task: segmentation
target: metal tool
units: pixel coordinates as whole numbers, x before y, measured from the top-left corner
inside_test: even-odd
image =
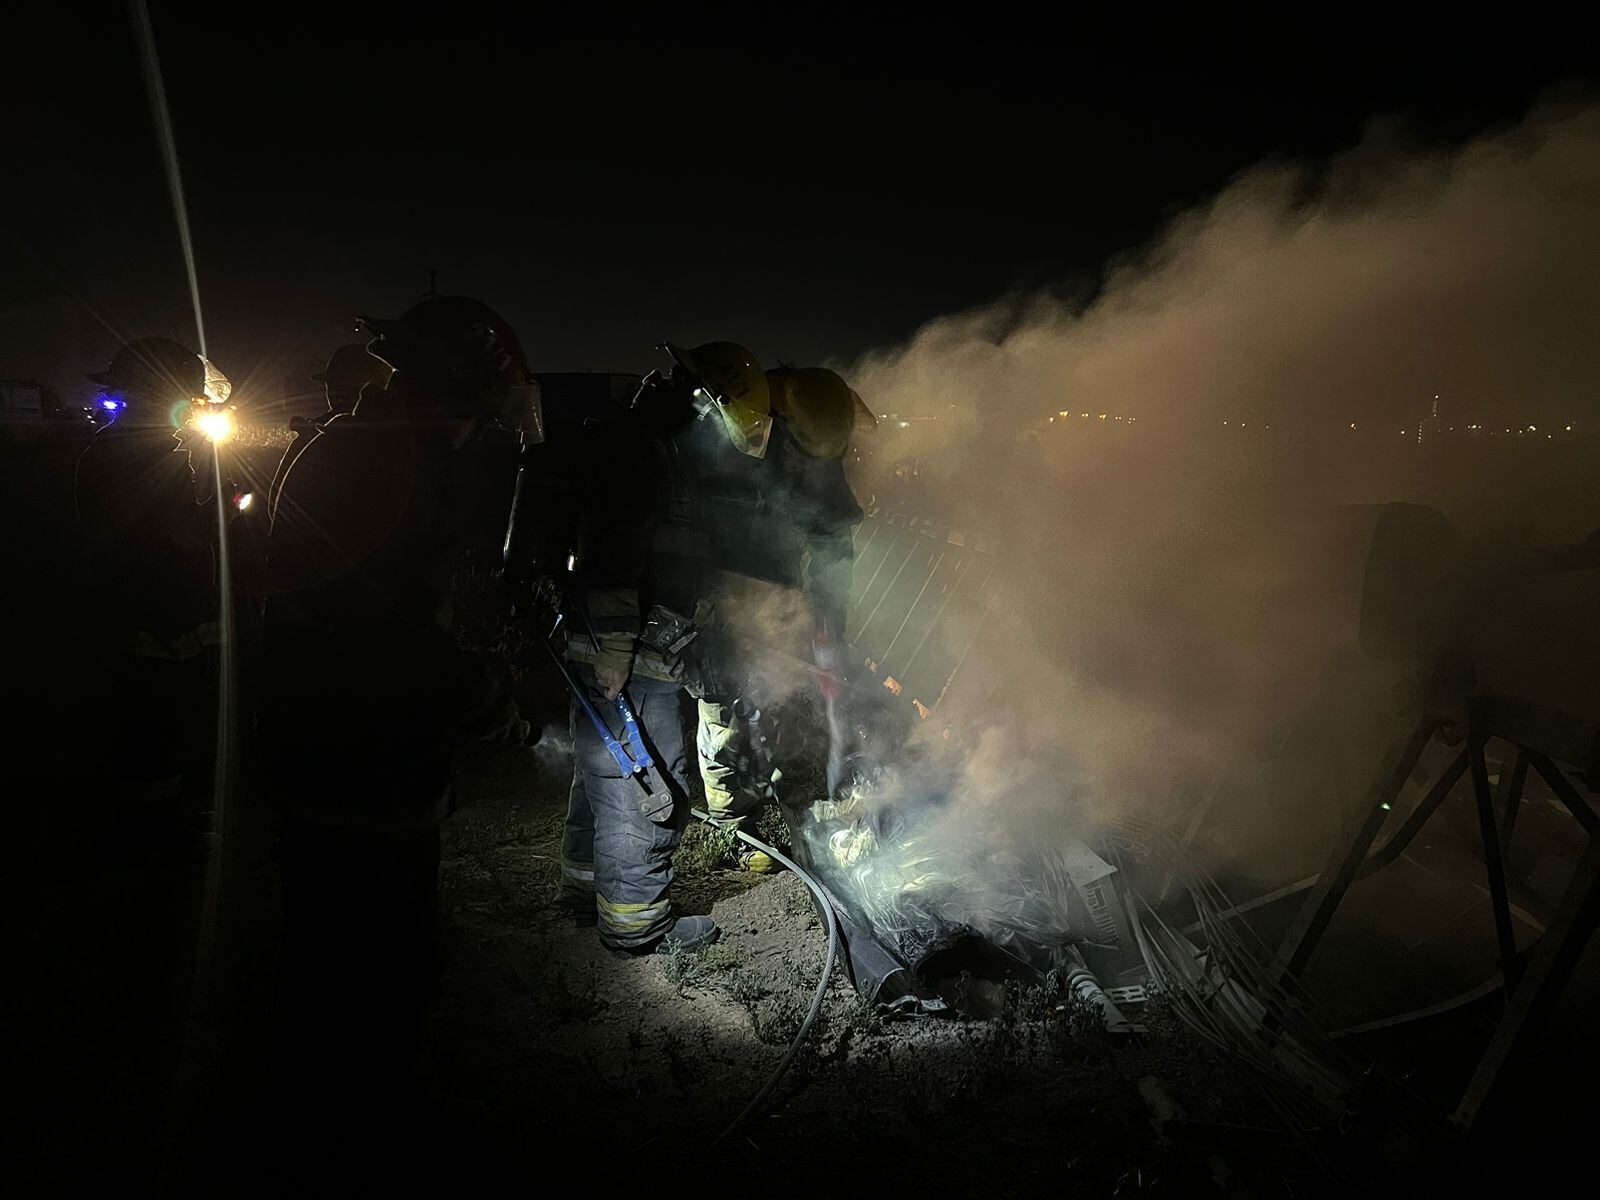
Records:
[[[580,708],[585,714],[625,777],[633,777],[647,793],[652,792],[649,773],[656,765],[644,742],[641,727],[624,693],[619,693],[615,700],[616,709],[622,720],[626,747],[616,737],[587,694],[587,689],[573,677],[561,655],[546,637],[541,642]],[[558,615],[550,636],[556,632],[564,618]]]

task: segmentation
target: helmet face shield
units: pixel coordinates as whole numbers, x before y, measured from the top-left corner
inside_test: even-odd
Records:
[[[731,443],[740,453],[758,459],[765,457],[773,425],[773,419],[770,414],[755,416],[741,413],[730,405],[722,405],[719,410]]]
[[[713,391],[703,383],[693,388],[692,395],[695,411],[701,419],[713,416],[719,420],[730,442],[741,454],[760,459],[765,455],[774,421],[770,414],[755,414],[741,408]]]
[[[540,385],[530,380],[527,384],[514,385],[506,389],[495,421],[505,428],[520,435],[524,444],[538,444],[545,440],[544,423]]]
[[[686,374],[695,410],[700,417],[706,417],[715,412],[729,441],[739,453],[756,458],[764,458],[773,423],[767,381],[759,365],[746,349],[733,343],[710,343],[687,351],[669,343],[663,347],[676,362],[675,375],[680,370]]]

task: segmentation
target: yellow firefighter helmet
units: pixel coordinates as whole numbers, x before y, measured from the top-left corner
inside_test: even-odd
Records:
[[[840,459],[849,448],[852,431],[859,427],[876,429],[876,419],[860,397],[836,372],[823,368],[784,368],[767,373],[774,412],[785,419],[789,430],[802,451],[813,458]]]
[[[706,412],[714,408],[720,417],[732,444],[740,452],[754,458],[764,458],[772,425],[772,411],[767,379],[760,365],[747,349],[730,342],[711,342],[688,350],[669,344],[664,349],[691,375],[697,407]]]

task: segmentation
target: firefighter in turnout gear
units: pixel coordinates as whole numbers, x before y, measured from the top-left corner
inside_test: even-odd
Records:
[[[698,749],[709,811],[723,823],[751,826],[759,809],[774,798],[779,775],[771,764],[771,745],[778,735],[770,706],[793,682],[775,679],[762,665],[772,650],[789,660],[813,656],[820,690],[830,710],[842,693],[843,677],[840,653],[854,561],[853,530],[863,516],[846,479],[843,462],[854,430],[873,421],[864,403],[835,372],[820,368],[782,368],[766,373],[774,423],[767,452],[753,470],[728,472],[725,464],[702,464],[700,490],[719,571],[709,606],[707,651],[717,663],[699,697]],[[746,869],[764,873],[777,867],[766,853],[747,849],[741,856]]]
[[[87,578],[112,691],[106,772],[131,801],[121,814],[143,833],[165,831],[191,846],[209,831],[212,802],[216,685],[219,656],[219,593],[215,561],[216,515],[202,500],[184,432],[197,403],[204,403],[206,375],[203,359],[185,346],[165,338],[143,338],[121,347],[106,371],[89,377],[101,387],[100,410],[115,415],[80,456],[74,481],[77,516],[86,551]]]
[[[713,923],[702,917],[675,918],[668,897],[672,856],[688,816],[683,735],[675,680],[628,677],[640,628],[640,590],[658,507],[657,488],[665,473],[658,446],[629,420],[626,403],[638,386],[638,377],[586,375],[541,376],[547,441],[525,449],[503,548],[504,574],[523,613],[548,621],[550,598],[556,597],[566,635],[559,655],[568,686],[575,757],[562,859],[565,904],[584,925],[598,925],[602,941],[616,953],[649,952],[668,934],[690,948],[715,937]]]
[[[475,299],[433,295],[394,320],[363,319],[375,336],[370,352],[395,370],[386,387],[366,385],[352,413],[329,422],[295,460],[283,483],[269,539],[262,736],[268,784],[281,816],[280,850],[284,903],[282,1026],[285,1071],[322,1109],[308,1120],[365,1121],[372,1136],[393,1136],[417,1115],[426,1083],[426,1021],[440,973],[435,924],[440,824],[451,810],[452,752],[466,738],[519,740],[528,731],[511,698],[484,661],[460,647],[450,627],[450,584],[465,556],[481,545],[497,548],[515,471],[515,434],[538,437],[538,393],[514,333],[501,317]]]
[[[726,342],[675,352],[671,374],[650,376],[630,409],[583,422],[586,431],[566,442],[559,434],[551,442],[580,448],[561,455],[604,486],[585,497],[564,652],[586,696],[571,705],[576,759],[562,854],[566,902],[582,921],[595,920],[602,942],[617,953],[640,954],[672,944],[691,950],[716,940],[717,926],[706,916],[677,916],[671,903],[672,857],[687,819],[686,760],[678,697],[686,682],[679,631],[662,628],[672,603],[692,605],[705,573],[698,567],[680,576],[659,572],[655,544],[676,501],[673,426],[693,427],[696,437],[733,453],[763,454],[770,429],[765,376],[748,352]],[[629,730],[619,699],[636,711],[646,753],[656,765],[641,778],[617,752]],[[602,458],[627,464],[627,471],[605,470]]]
[[[761,690],[748,666],[749,645],[761,635],[735,601],[742,584],[758,581],[800,598],[807,583],[833,628],[840,628],[848,585],[850,532],[860,514],[845,484],[841,461],[859,402],[848,389],[843,428],[830,398],[813,402],[818,386],[794,402],[798,438],[774,419],[771,378],[747,351],[729,342],[686,349],[670,347],[672,370],[646,378],[630,414],[655,451],[639,467],[658,482],[648,529],[635,520],[628,536],[648,539],[647,561],[635,581],[619,575],[606,587],[585,588],[596,636],[569,628],[568,656],[590,669],[604,699],[627,680],[630,695],[684,687],[696,700],[696,750],[708,809],[719,825],[743,827],[776,795],[777,776],[759,705]],[[608,862],[603,815],[594,807],[593,789],[622,774],[609,765],[597,737],[590,752],[603,777],[583,766],[584,717],[574,712],[581,753],[569,807],[563,863],[569,901],[580,914],[592,901],[607,944],[648,946],[674,928],[667,895],[676,830],[657,835],[641,826],[620,847],[633,857]],[[744,860],[750,870],[772,869],[769,857],[759,853]],[[644,722],[660,736],[662,720]]]
[[[736,646],[746,617],[729,603],[729,594],[750,578],[771,578],[766,563],[772,530],[761,528],[756,516],[761,503],[760,482],[772,439],[774,422],[768,376],[746,349],[723,341],[688,349],[666,346],[675,363],[666,379],[647,380],[634,406],[637,419],[652,432],[664,452],[668,485],[652,542],[648,576],[647,637],[633,666],[636,676],[673,678],[683,682],[696,704],[696,754],[708,812],[720,826],[752,827],[760,808],[776,798],[777,773],[770,756],[770,742],[760,734],[760,707],[747,695],[749,679]],[[771,869],[766,854],[741,856],[748,868]]]

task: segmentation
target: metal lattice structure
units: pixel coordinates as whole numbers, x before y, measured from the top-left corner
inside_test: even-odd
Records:
[[[880,513],[865,519],[855,532],[856,560],[847,641],[858,660],[881,686],[910,705],[924,718],[939,708],[987,622],[998,560],[990,549],[968,535],[913,516]]]

